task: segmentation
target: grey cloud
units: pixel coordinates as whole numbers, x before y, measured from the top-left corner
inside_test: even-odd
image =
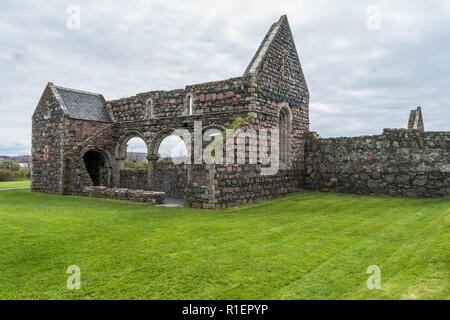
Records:
[[[78,89],[103,93],[106,99],[115,99],[151,90],[181,88],[188,84],[224,79],[242,74],[271,24],[282,14],[287,13],[310,90],[311,129],[317,131],[323,136],[347,136],[380,133],[384,127],[405,127],[409,110],[418,105],[422,106],[426,130],[448,130],[450,115],[449,87],[450,83],[449,45],[446,39],[450,33],[450,5],[445,1],[360,1],[351,3],[332,1],[211,1],[143,1],[133,0],[125,2],[99,1],[47,1],[38,5],[31,1],[1,1],[0,7],[0,154],[30,153],[31,115],[47,82]],[[373,31],[366,28],[366,10],[369,5],[378,5],[381,9],[381,30]],[[81,30],[66,29],[67,7],[73,4],[81,7]]]

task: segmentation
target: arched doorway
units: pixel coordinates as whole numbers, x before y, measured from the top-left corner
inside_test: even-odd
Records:
[[[162,139],[157,147],[158,160],[155,164],[154,173],[154,181],[155,191],[164,191],[169,198],[184,199],[185,187],[188,183],[189,169],[187,164],[183,162],[188,154],[186,145],[182,138],[176,135],[168,135]]]
[[[96,150],[89,150],[83,155],[83,159],[85,164],[86,169],[91,179],[94,186],[107,186],[109,183],[109,177],[106,157],[100,152]]]

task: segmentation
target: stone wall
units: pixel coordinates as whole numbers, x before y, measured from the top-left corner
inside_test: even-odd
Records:
[[[185,189],[188,179],[188,166],[184,164],[177,165],[170,161],[164,160],[162,161],[158,161],[155,166],[155,191],[159,191],[164,192],[168,196],[176,198],[184,199]]]
[[[154,191],[164,192],[167,196],[184,199],[185,187],[188,177],[187,178],[188,170],[187,165],[183,164],[181,165],[177,165],[172,162],[165,160],[156,162],[154,172]],[[148,169],[125,169],[121,171],[120,186],[123,188],[148,190]]]
[[[74,195],[94,197],[97,198],[102,198],[120,200],[126,200],[131,201],[148,203],[155,204],[163,204],[165,200],[165,194],[162,192],[147,191],[143,190],[122,188],[109,188],[102,186],[87,186],[73,193]]]
[[[323,139],[311,132],[306,139],[306,145],[304,187],[308,189],[349,193],[372,194],[382,194],[396,196],[419,197],[450,197],[450,132],[422,132],[414,130],[400,129],[385,129],[381,135],[346,138],[331,138]]]
[[[191,166],[190,181],[186,189],[186,204],[196,208],[222,209],[228,207],[236,206],[268,199],[297,191],[299,187],[301,172],[290,169],[281,169],[277,174],[265,176],[261,174],[261,165],[246,164],[244,165],[219,165],[195,165]]]
[[[64,114],[54,96],[51,88],[47,86],[43,93],[39,102],[33,115],[32,128],[32,177],[31,190],[37,192],[60,193],[62,189],[62,149],[64,126]]]
[[[261,174],[260,170],[261,166],[248,164],[244,165],[226,165],[217,167],[217,187],[218,195],[216,204],[217,208],[224,208],[264,200],[283,195],[288,193],[297,191],[299,188],[299,184],[301,173],[291,169],[280,169],[277,174],[265,176]]]
[[[248,105],[248,98],[252,95],[248,88],[248,81],[241,77],[231,79],[192,85],[188,85],[185,89],[179,89],[167,91],[152,91],[138,94],[134,96],[111,101],[107,102],[106,107],[116,122],[125,121],[148,120],[163,118],[172,117],[188,116],[188,96],[192,97],[194,110],[193,115],[200,115],[221,112],[228,112],[237,109],[241,110],[244,106]],[[149,113],[150,106],[154,111]]]
[[[120,188],[139,189],[148,190],[148,169],[125,169],[120,171]]]

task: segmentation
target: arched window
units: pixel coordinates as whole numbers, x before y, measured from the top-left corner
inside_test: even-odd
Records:
[[[145,106],[145,119],[150,119],[154,117],[154,106],[153,99],[149,98],[150,99],[147,99]]]
[[[289,162],[291,150],[291,122],[292,120],[291,111],[287,103],[282,103],[279,108],[278,118],[279,124],[278,123],[279,129],[279,156],[280,164],[285,167],[289,166]]]
[[[192,93],[188,93],[186,97],[186,115],[193,115],[194,113],[194,104],[193,102],[194,98]]]
[[[126,154],[125,167],[134,168],[144,168],[148,167],[148,163],[147,158],[148,155],[147,150],[147,146],[145,142],[142,138],[138,137],[133,137],[127,142],[126,149]]]
[[[169,135],[162,140],[158,148],[158,155],[162,158],[166,158],[183,157],[187,155],[187,150],[186,146],[184,142],[179,136],[175,135]]]

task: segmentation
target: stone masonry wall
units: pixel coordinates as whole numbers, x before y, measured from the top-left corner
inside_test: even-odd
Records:
[[[120,188],[136,189],[140,189],[147,190],[148,188],[148,169],[125,169],[120,171]]]
[[[160,191],[166,193],[167,196],[184,199],[185,189],[188,179],[188,166],[184,164],[177,165],[169,161],[157,161],[155,168],[155,191]]]
[[[167,196],[184,199],[185,187],[188,178],[187,175],[187,165],[183,164],[181,165],[177,165],[169,161],[164,160],[156,162],[154,173],[154,191],[164,192]],[[122,188],[137,189],[141,189],[148,190],[148,169],[126,169],[121,171],[121,177],[120,179]]]
[[[345,138],[333,138],[323,139],[311,132],[306,139],[306,168],[304,180],[304,187],[308,189],[349,193],[372,194],[382,194],[396,196],[419,197],[450,197],[450,132],[422,132],[414,130],[398,129],[385,129],[382,135]]]
[[[161,192],[148,191],[136,189],[118,188],[109,188],[102,186],[86,186],[79,190],[73,193],[75,195],[109,199],[120,200],[125,200],[137,202],[141,202],[153,204],[160,204],[164,203],[165,199],[165,194]]]
[[[187,116],[187,97],[190,93],[193,99],[194,113],[196,115],[208,114],[220,112],[228,112],[238,108],[242,112],[242,108],[248,104],[248,98],[251,94],[248,89],[248,84],[243,78],[239,77],[226,80],[186,86],[186,88],[167,91],[155,91],[140,93],[135,96],[107,102],[106,106],[109,112],[113,117],[115,121],[131,121],[172,117]],[[151,118],[145,110],[150,103],[153,107],[153,115]]]
[[[54,97],[52,93],[51,88],[47,87],[44,92],[33,115],[32,130],[32,179],[31,190],[36,192],[61,193],[62,185],[61,179],[62,175],[62,160],[61,151],[63,138],[64,124],[64,114],[59,107],[59,103]]]

